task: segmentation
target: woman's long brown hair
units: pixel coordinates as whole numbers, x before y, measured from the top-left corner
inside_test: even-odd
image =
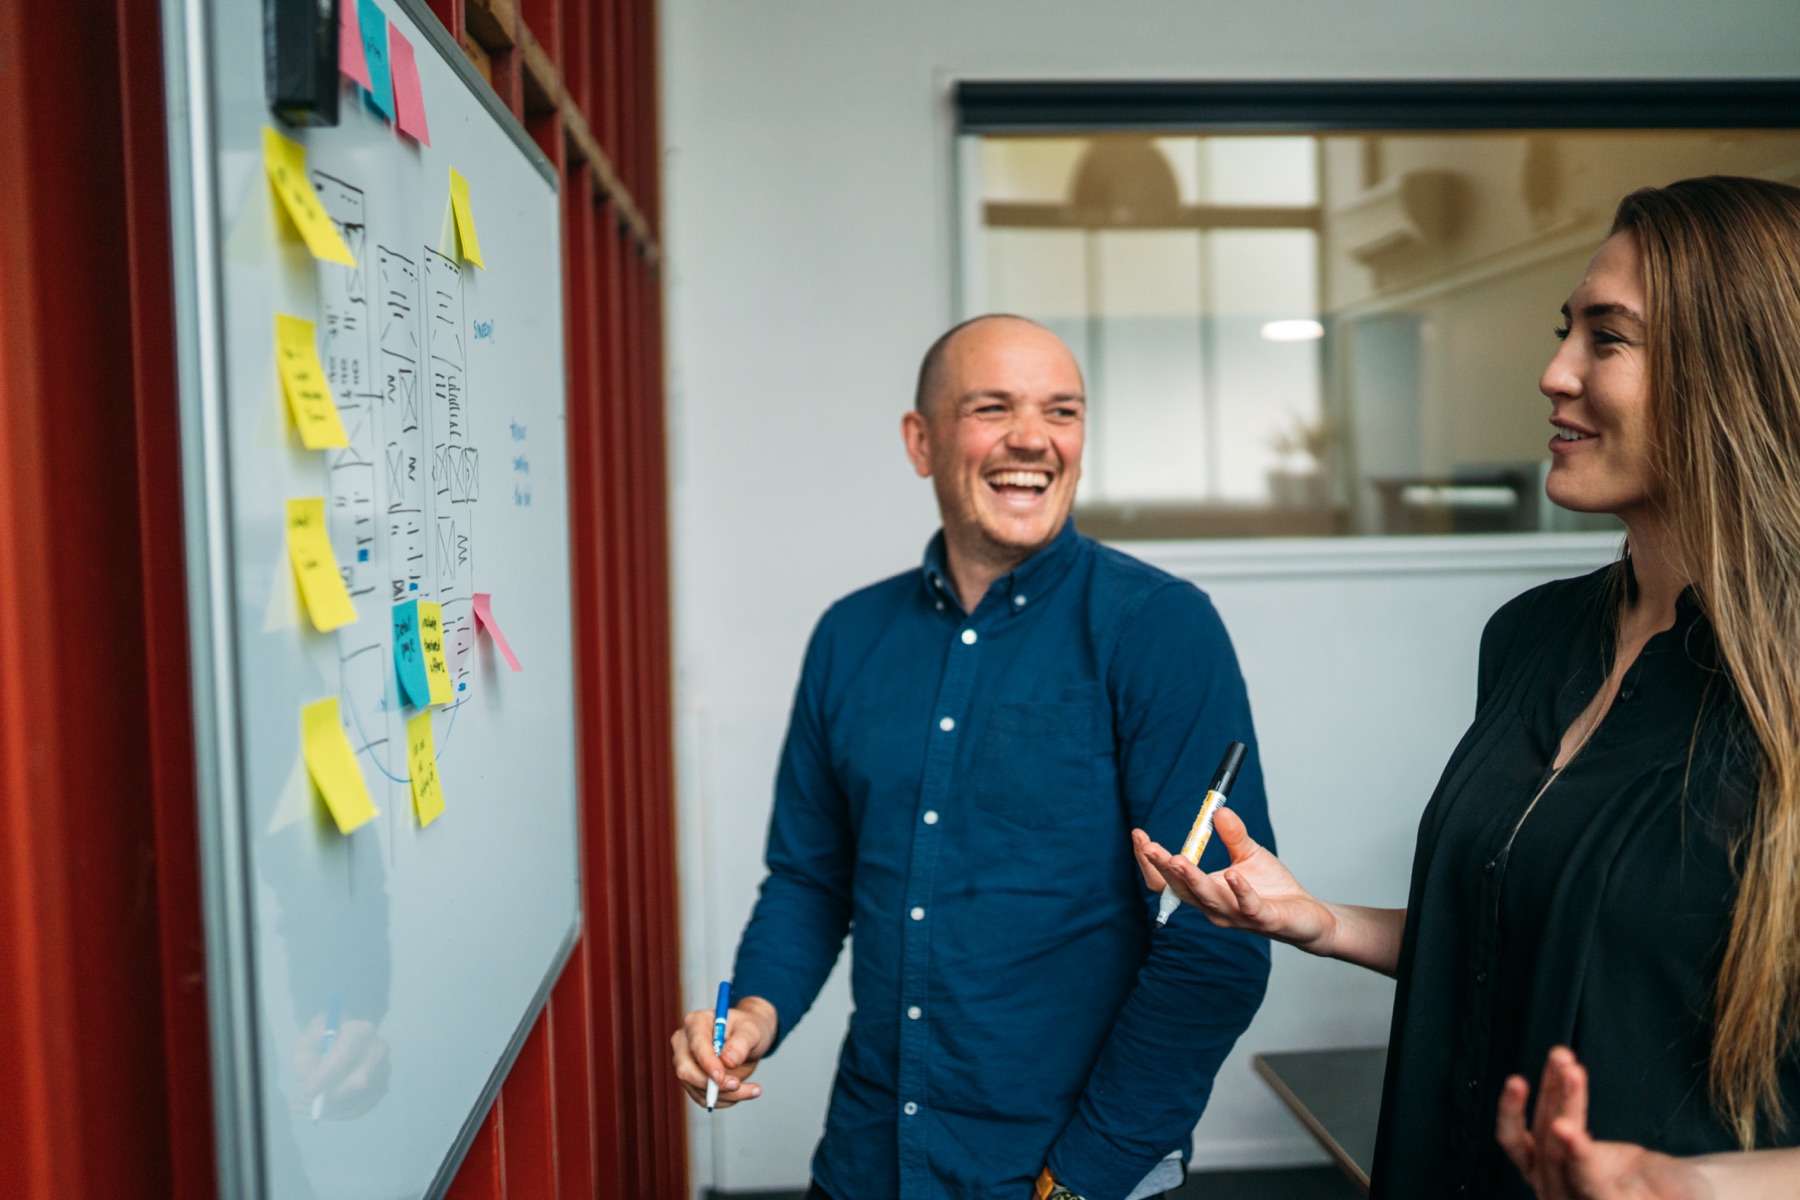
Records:
[[[1800,1034],[1800,188],[1747,178],[1707,177],[1633,193],[1620,204],[1612,229],[1636,235],[1644,273],[1652,427],[1663,501],[1679,562],[1693,580],[1761,754],[1757,800],[1739,846],[1739,888],[1716,989],[1709,1080],[1714,1103],[1746,1149],[1787,1122],[1779,1085],[1779,1067]]]

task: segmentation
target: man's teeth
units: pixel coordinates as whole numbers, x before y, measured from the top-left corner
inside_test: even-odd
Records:
[[[993,486],[1003,486],[1037,488],[1046,488],[1049,484],[1049,476],[1043,472],[1021,471],[1005,471],[989,475],[988,480]]]
[[[1588,435],[1566,427],[1557,427],[1555,436],[1557,440],[1572,441],[1584,440]]]

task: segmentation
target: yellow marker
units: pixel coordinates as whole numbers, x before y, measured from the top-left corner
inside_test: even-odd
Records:
[[[453,690],[443,638],[441,607],[437,602],[418,601],[419,637],[425,663],[431,705],[449,703],[453,698]]]
[[[377,815],[351,745],[340,722],[338,698],[332,697],[304,707],[302,713],[302,748],[308,771],[324,799],[340,833],[347,835]]]
[[[349,446],[348,439],[316,346],[314,322],[278,312],[275,318],[277,363],[285,395],[303,444],[309,449]]]
[[[265,168],[273,188],[315,259],[354,266],[356,262],[335,225],[325,210],[307,177],[305,148],[265,125],[263,132]]]
[[[1182,848],[1181,856],[1196,867],[1213,833],[1213,822],[1218,810],[1226,804],[1229,793],[1247,755],[1247,746],[1234,740],[1229,745],[1217,771],[1210,784],[1201,808]],[[1165,925],[1181,902],[1173,889],[1165,887],[1161,898],[1157,925]]]
[[[357,615],[333,555],[326,526],[323,497],[287,501],[287,541],[290,559],[308,611],[316,628],[322,632],[332,630],[357,620]]]
[[[437,771],[431,710],[423,709],[406,724],[411,790],[416,814],[421,826],[427,826],[443,813],[445,804]]]
[[[485,269],[481,253],[470,201],[468,180],[452,167],[450,173],[450,191],[452,205],[462,256],[479,268]]]

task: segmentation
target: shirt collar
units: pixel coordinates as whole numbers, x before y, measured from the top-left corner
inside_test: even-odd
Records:
[[[1076,548],[1082,540],[1071,515],[1052,541],[991,585],[988,594],[1005,597],[1009,611],[1018,614],[1026,609],[1065,575],[1074,560]],[[934,600],[946,600],[960,604],[948,567],[944,532],[940,529],[928,542],[922,564],[922,576],[925,589]]]

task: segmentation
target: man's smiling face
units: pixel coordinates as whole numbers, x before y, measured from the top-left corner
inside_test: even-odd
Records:
[[[1071,353],[1054,334],[1027,321],[1000,317],[979,321],[959,331],[946,346],[938,385],[922,412],[908,413],[905,427],[908,453],[918,474],[932,478],[948,542],[954,550],[1010,567],[1054,540],[1068,517],[1079,477],[1084,436],[1085,398],[1081,375]]]

